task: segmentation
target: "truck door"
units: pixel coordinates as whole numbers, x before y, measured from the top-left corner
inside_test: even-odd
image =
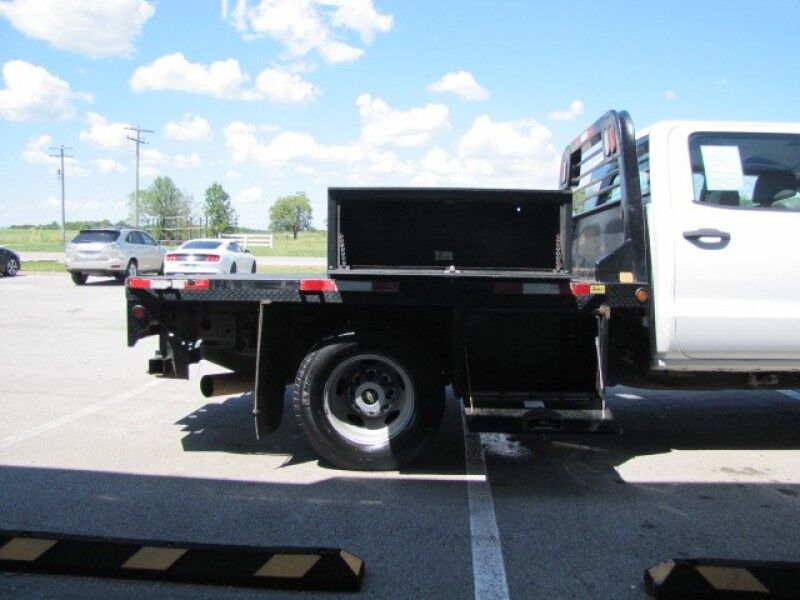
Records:
[[[678,349],[689,358],[722,360],[800,360],[800,196],[797,191],[800,172],[800,126],[755,126],[734,132],[723,130],[724,125],[716,124],[701,131],[692,131],[687,127],[674,128],[669,134],[670,196],[673,214],[675,333]]]

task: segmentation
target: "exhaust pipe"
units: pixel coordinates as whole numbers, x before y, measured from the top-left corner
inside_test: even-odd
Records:
[[[209,397],[223,395],[231,395],[255,390],[255,377],[253,373],[247,372],[234,372],[230,373],[207,375],[203,376],[200,381],[200,389],[204,397]]]

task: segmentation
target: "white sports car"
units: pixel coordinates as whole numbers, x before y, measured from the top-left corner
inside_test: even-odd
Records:
[[[247,251],[242,249],[236,241],[215,239],[197,239],[185,242],[175,250],[168,252],[164,259],[164,274],[221,274],[256,273],[256,259]]]

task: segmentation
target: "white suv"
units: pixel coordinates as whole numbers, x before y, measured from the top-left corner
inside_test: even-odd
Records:
[[[84,229],[67,245],[65,265],[76,285],[84,285],[88,275],[113,276],[120,280],[144,272],[163,273],[163,263],[166,250],[161,246],[147,233],[142,230],[123,229]]]

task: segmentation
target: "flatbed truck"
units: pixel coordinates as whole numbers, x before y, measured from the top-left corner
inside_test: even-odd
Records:
[[[800,386],[800,256],[793,241],[800,228],[800,124],[693,122],[663,122],[636,134],[628,113],[609,111],[573,140],[564,151],[558,189],[330,188],[327,277],[278,278],[261,275],[129,277],[126,292],[129,347],[146,336],[158,336],[158,348],[147,369],[154,376],[189,379],[189,366],[204,359],[229,371],[200,379],[204,396],[253,393],[256,436],[267,435],[279,426],[289,405],[312,447],[326,462],[343,469],[394,470],[420,457],[441,422],[447,385],[461,404],[470,430],[558,435],[619,432],[605,396],[611,385],[675,389],[779,388]]]

